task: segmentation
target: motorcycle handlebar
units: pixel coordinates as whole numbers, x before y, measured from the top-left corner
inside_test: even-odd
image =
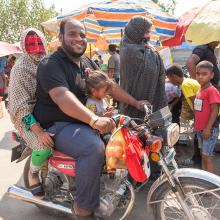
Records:
[[[153,106],[151,105],[144,104],[144,108],[146,115],[147,118],[152,114],[153,110]]]

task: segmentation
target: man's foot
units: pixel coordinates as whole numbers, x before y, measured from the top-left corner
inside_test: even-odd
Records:
[[[77,216],[77,220],[104,220],[104,218],[93,215],[89,215],[91,216]]]
[[[71,208],[73,215],[75,215],[77,219],[78,220],[104,220],[104,218],[96,216],[92,212],[85,209],[79,208],[76,203],[77,202],[73,202],[72,206],[71,204]]]

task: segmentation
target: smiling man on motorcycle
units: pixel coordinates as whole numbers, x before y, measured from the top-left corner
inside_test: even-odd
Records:
[[[38,72],[37,101],[34,112],[35,116],[42,126],[50,132],[55,134],[55,148],[60,151],[72,157],[76,160],[76,197],[74,201],[72,209],[80,219],[99,219],[92,214],[99,206],[100,178],[102,168],[104,160],[105,149],[104,144],[95,130],[97,130],[101,133],[111,132],[115,125],[112,119],[105,117],[99,117],[95,115],[82,104],[86,101],[85,86],[85,81],[86,75],[84,66],[82,60],[83,55],[86,49],[87,43],[84,26],[77,20],[68,19],[62,21],[60,27],[60,33],[59,38],[61,42],[61,47],[49,57],[45,58],[39,65]],[[135,99],[125,92],[117,84],[111,84],[111,96],[117,100],[131,105],[139,109],[142,102]]]

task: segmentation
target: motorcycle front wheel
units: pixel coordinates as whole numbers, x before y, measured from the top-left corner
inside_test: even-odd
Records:
[[[220,192],[215,184],[210,182],[195,178],[187,177],[179,178],[180,183],[184,192],[186,196],[185,203],[191,211],[194,219],[209,220],[218,220],[220,215]],[[171,189],[170,185],[166,180],[161,186],[157,188],[152,197],[152,201],[159,201],[152,204],[153,212],[156,220],[189,220],[183,210],[177,198]]]

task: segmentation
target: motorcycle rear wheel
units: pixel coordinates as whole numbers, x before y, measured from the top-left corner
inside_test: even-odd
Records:
[[[219,219],[220,209],[220,191],[204,192],[204,191],[216,189],[219,187],[210,182],[195,178],[187,177],[183,178],[179,178],[180,182],[187,197],[185,202],[194,215],[195,219],[200,219],[215,220]],[[156,220],[166,220],[170,219],[181,220],[188,220],[183,210],[174,193],[172,192],[170,184],[166,182],[159,187],[157,189],[154,193],[151,201],[160,201],[160,202],[152,204],[153,212]]]
[[[68,214],[58,211],[54,209],[49,208],[42,206],[36,204],[36,205],[40,210],[42,212],[47,214],[48,215],[59,217],[64,217],[68,215]],[[29,169],[30,169],[31,155],[27,160],[24,167],[23,176],[24,184],[26,188],[30,188],[30,186],[28,177]],[[41,179],[42,181],[42,177],[40,176],[40,181]],[[42,175],[40,173],[39,173],[39,175]]]

